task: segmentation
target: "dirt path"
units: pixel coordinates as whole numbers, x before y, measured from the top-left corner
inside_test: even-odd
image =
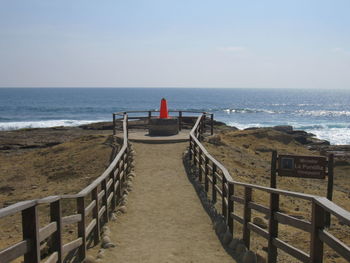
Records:
[[[118,217],[117,221],[109,223],[112,234],[111,239],[116,244],[115,248],[107,250],[102,262],[230,262],[235,262],[224,250],[213,230],[211,220],[202,207],[194,189],[187,177],[182,162],[182,155],[188,143],[160,144],[148,144],[134,143],[136,154],[136,164],[135,171],[137,176],[134,181],[134,190],[130,193],[127,213]]]

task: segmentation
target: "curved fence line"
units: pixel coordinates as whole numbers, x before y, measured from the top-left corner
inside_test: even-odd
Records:
[[[86,256],[87,244],[88,240],[92,240],[95,245],[99,243],[101,236],[101,230],[103,225],[109,221],[109,217],[121,200],[126,184],[127,176],[131,169],[131,164],[132,158],[128,144],[127,129],[128,115],[123,113],[123,144],[119,152],[106,170],[95,180],[77,194],[70,195],[52,196],[36,200],[25,201],[14,204],[0,210],[0,218],[2,218],[13,215],[17,213],[21,213],[23,240],[7,248],[0,250],[0,262],[3,263],[12,261],[19,257],[24,256],[24,263],[37,263],[41,262],[41,250],[40,246],[43,241],[49,240],[48,245],[49,255],[44,263],[67,262],[69,257],[77,261],[83,261]],[[43,227],[39,227],[38,207],[41,205],[49,205],[49,210],[50,223]],[[74,240],[65,244],[63,242],[63,236],[67,231],[64,226],[77,224],[77,238]],[[62,215],[62,200],[70,200],[76,202],[75,213],[67,216]]]
[[[233,220],[243,225],[243,241],[248,248],[250,247],[250,232],[253,231],[268,241],[268,262],[277,262],[277,248],[281,249],[290,255],[303,262],[321,263],[323,259],[323,244],[326,244],[346,260],[350,261],[350,248],[327,231],[324,218],[327,212],[335,216],[350,227],[350,213],[324,197],[282,190],[235,181],[224,166],[208,153],[200,141],[204,138],[208,116],[210,116],[211,134],[213,134],[213,114],[193,111],[169,111],[178,113],[180,126],[183,113],[193,113],[200,114],[190,133],[189,151],[190,159],[196,170],[199,181],[203,183],[207,193],[211,193],[211,200],[215,203],[221,198],[221,213],[232,234],[233,230]],[[0,219],[18,213],[22,215],[22,222],[23,240],[0,251],[0,262],[9,262],[23,255],[25,263],[40,263],[40,242],[50,239],[49,255],[44,263],[65,262],[68,255],[74,255],[76,260],[81,261],[86,257],[87,242],[90,238],[96,245],[100,240],[102,227],[109,219],[109,215],[119,203],[126,185],[126,180],[131,168],[132,157],[128,143],[128,119],[153,118],[152,113],[159,111],[134,111],[113,113],[113,134],[116,135],[116,117],[120,115],[123,125],[123,144],[117,155],[104,173],[77,194],[57,196],[51,196],[36,200],[25,201],[0,209]],[[278,224],[285,224],[302,230],[310,234],[311,240],[309,252],[298,249],[285,242],[278,237]],[[311,202],[311,221],[299,219],[282,212],[279,208],[279,196],[286,196]],[[77,238],[69,243],[63,244],[64,225],[77,224],[78,234]],[[251,213],[252,209],[261,213],[269,219],[268,231],[251,222]],[[43,204],[49,205],[50,209],[49,215],[50,223],[43,227],[39,228],[38,207]],[[270,201],[269,206],[260,205],[252,199],[253,191],[261,191],[270,194]],[[62,216],[62,200],[72,200],[76,202],[76,212],[70,215]],[[235,203],[243,205],[243,218],[235,213]],[[244,196],[240,198],[234,190],[238,187],[244,187]],[[148,117],[127,117],[134,113],[148,113]]]
[[[195,173],[199,181],[204,184],[205,191],[211,196],[211,200],[215,205],[218,195],[221,199],[221,213],[232,235],[234,232],[234,221],[240,223],[243,229],[242,238],[245,245],[249,250],[251,241],[251,230],[268,241],[268,262],[271,263],[277,262],[277,249],[280,249],[302,262],[306,262],[319,263],[323,262],[323,249],[324,243],[331,248],[339,255],[350,262],[350,248],[330,233],[326,228],[325,216],[327,212],[336,217],[344,224],[350,226],[350,212],[338,206],[324,197],[283,190],[234,181],[226,168],[212,156],[208,152],[201,143],[205,129],[205,123],[206,115],[204,114],[199,117],[190,133],[189,153],[190,160],[196,171]],[[279,224],[285,224],[304,231],[310,234],[310,247],[308,252],[299,249],[280,239],[278,233],[278,228]],[[282,212],[279,208],[280,204],[280,196],[285,196],[297,199],[308,200],[311,204],[311,221],[297,218]],[[251,219],[252,209],[265,215],[269,221],[267,230],[253,223]],[[253,201],[253,191],[260,191],[270,194],[270,199],[269,206],[265,206]],[[243,217],[239,216],[235,211],[236,204],[243,206]],[[236,187],[243,187],[244,191],[243,197],[237,195],[235,191]]]

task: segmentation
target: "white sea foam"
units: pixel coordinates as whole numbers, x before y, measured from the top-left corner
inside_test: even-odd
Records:
[[[238,113],[242,114],[247,113],[266,113],[271,114],[282,113],[278,111],[277,111],[261,109],[253,109],[247,108],[244,108],[240,109],[224,109],[223,111],[229,114],[232,113]]]
[[[328,141],[332,144],[337,145],[341,145],[350,144],[350,129],[348,128],[330,128],[326,129],[314,129],[306,130],[316,135],[317,138],[323,139]]]
[[[332,117],[349,116],[350,116],[350,111],[342,111],[324,110],[310,110],[312,111],[306,110],[299,110],[295,112],[297,115],[306,116],[312,116],[321,117],[327,116]]]
[[[61,126],[76,126],[102,121],[107,121],[105,120],[48,120],[46,121],[38,121],[18,122],[0,122],[0,130],[13,130],[25,128],[43,128]]]
[[[307,132],[315,134],[316,138],[329,141],[333,145],[341,145],[350,144],[350,126],[346,124],[325,124],[309,125],[307,126],[303,125],[299,125],[295,123],[287,123],[293,126],[297,130],[303,130]],[[269,125],[257,123],[253,123],[245,124],[234,122],[228,122],[228,125],[236,127],[239,129],[244,129],[254,127],[258,127],[275,126],[273,125]]]

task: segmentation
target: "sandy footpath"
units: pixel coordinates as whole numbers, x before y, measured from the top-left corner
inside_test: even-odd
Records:
[[[188,143],[160,144],[148,144],[134,143],[136,154],[136,164],[135,171],[137,176],[134,181],[134,188],[129,197],[127,213],[117,217],[117,221],[109,223],[112,232],[111,239],[116,244],[115,248],[106,250],[103,262],[236,262],[226,253],[212,228],[211,220],[202,207],[194,189],[187,177],[182,161],[183,153]]]

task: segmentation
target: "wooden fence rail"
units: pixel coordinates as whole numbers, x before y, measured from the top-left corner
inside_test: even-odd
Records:
[[[2,209],[0,209],[0,218],[2,218],[13,215],[20,212],[22,216],[22,224],[23,240],[7,248],[0,250],[0,262],[3,263],[12,261],[19,257],[24,256],[24,263],[37,263],[41,262],[40,242],[50,239],[49,246],[50,255],[46,259],[45,263],[59,263],[66,262],[67,255],[77,250],[75,261],[81,261],[86,258],[87,241],[91,236],[96,245],[100,240],[102,226],[109,220],[109,216],[118,204],[126,187],[126,180],[131,168],[130,164],[131,160],[130,149],[128,143],[127,130],[128,114],[115,114],[122,116],[123,124],[123,145],[119,152],[104,173],[89,185],[78,193],[74,195],[52,196],[37,200],[20,202]],[[39,228],[38,205],[49,205],[49,211],[50,223],[43,227]],[[64,226],[77,224],[77,238],[69,243],[63,244]],[[76,208],[74,214],[67,216],[62,215],[62,200],[72,200],[76,202]]]
[[[211,193],[212,202],[216,203],[219,195],[221,202],[221,212],[231,232],[234,232],[234,221],[243,225],[243,241],[249,249],[251,238],[249,234],[253,231],[268,241],[268,262],[277,262],[277,249],[281,249],[290,255],[303,262],[321,263],[323,259],[323,245],[326,244],[342,257],[350,262],[350,248],[326,230],[324,217],[327,212],[336,217],[350,227],[350,213],[327,199],[322,197],[261,186],[234,181],[225,167],[207,152],[205,148],[200,142],[204,137],[208,120],[210,124],[210,134],[213,134],[213,114],[201,113],[191,131],[189,141],[189,158],[198,171],[198,179],[203,182],[206,192]],[[76,250],[77,261],[81,261],[86,257],[87,241],[91,236],[96,245],[100,239],[102,226],[109,220],[109,215],[119,203],[126,183],[127,176],[131,169],[131,159],[128,141],[128,114],[140,113],[145,111],[113,113],[113,134],[116,134],[117,116],[122,116],[123,128],[123,145],[115,158],[102,175],[77,194],[73,195],[52,196],[37,200],[25,201],[0,209],[0,219],[21,212],[22,218],[23,240],[9,247],[0,250],[0,263],[9,262],[24,255],[24,263],[39,263],[41,254],[39,243],[50,238],[50,254],[46,259],[45,263],[66,262],[67,255]],[[311,240],[308,253],[294,247],[278,237],[278,224],[286,224],[302,230],[310,234]],[[311,221],[299,219],[282,212],[279,208],[280,196],[286,196],[311,202]],[[251,222],[252,209],[262,213],[269,219],[268,231]],[[50,224],[39,228],[38,206],[44,204],[49,205]],[[78,235],[76,239],[63,245],[64,226],[77,224]],[[252,197],[254,191],[262,191],[270,195],[270,202],[268,207],[254,201]],[[72,200],[76,202],[76,213],[66,216],[62,216],[62,204],[63,200]],[[235,213],[235,204],[243,204],[243,218]],[[171,111],[178,113],[180,126],[183,113],[199,113],[191,111]],[[242,186],[244,190],[243,197],[237,195],[235,189]],[[148,118],[152,118],[152,113],[157,111],[146,111]],[[138,120],[143,117],[133,117]]]
[[[199,181],[204,184],[204,189],[211,196],[211,201],[215,204],[219,196],[222,203],[220,212],[224,218],[227,225],[231,233],[234,234],[234,220],[242,225],[242,231],[243,241],[247,248],[250,248],[251,234],[251,230],[268,241],[268,262],[271,263],[277,262],[277,249],[280,249],[302,262],[322,263],[324,255],[323,250],[324,243],[331,248],[341,257],[350,262],[350,248],[334,236],[327,230],[325,222],[325,216],[327,212],[336,217],[345,225],[350,226],[350,213],[327,199],[327,198],[295,192],[287,191],[245,183],[234,181],[226,168],[213,157],[207,151],[200,141],[202,140],[205,127],[203,123],[206,118],[205,114],[199,117],[190,133],[189,150],[189,157],[196,171]],[[310,246],[307,252],[301,250],[280,239],[278,228],[279,224],[285,224],[304,231],[310,234]],[[286,196],[292,198],[309,201],[311,205],[311,221],[300,219],[282,212],[279,208],[281,196]],[[268,229],[266,230],[253,223],[251,219],[252,209],[265,215],[268,220]],[[254,191],[261,191],[270,195],[270,199],[269,206],[265,206],[254,201],[252,198]],[[243,217],[239,216],[235,211],[235,204],[239,204],[243,206]],[[243,196],[237,196],[234,190],[238,187],[243,187]]]

